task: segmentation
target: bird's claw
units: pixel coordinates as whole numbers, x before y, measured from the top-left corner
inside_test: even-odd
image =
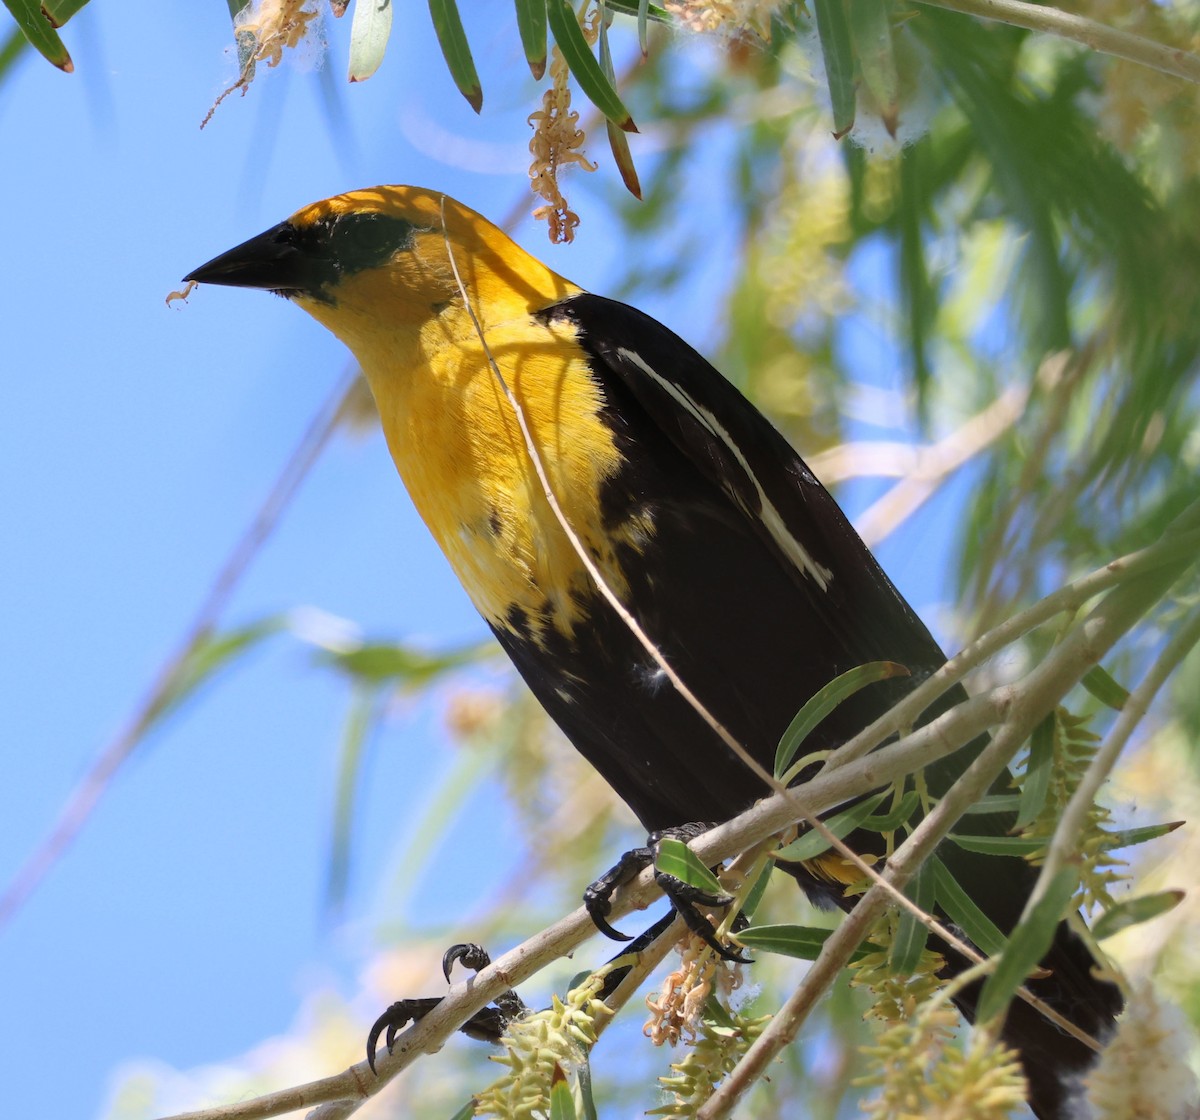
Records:
[[[421,1019],[440,1003],[442,997],[424,997],[396,1001],[375,1021],[368,1035],[367,1056],[369,1067],[375,1073],[378,1043],[382,1034],[388,1054],[392,1052],[396,1036],[404,1027]],[[499,1042],[511,1020],[524,1013],[527,1009],[517,993],[512,988],[496,998],[493,1004],[478,1011],[460,1027],[461,1031],[474,1039],[495,1043]],[[475,943],[459,943],[450,947],[443,956],[442,967],[448,984],[454,964],[460,963],[476,972],[491,964],[490,956],[483,947]]]
[[[655,862],[659,841],[668,837],[688,842],[713,826],[705,822],[697,822],[650,833],[647,846],[629,850],[622,855],[616,864],[602,875],[585,890],[583,901],[596,929],[613,940],[627,941],[632,938],[613,927],[607,919],[611,909],[611,900],[617,889],[631,881],[645,868]],[[663,872],[655,872],[656,881],[688,928],[724,959],[739,963],[752,963],[749,959],[721,944],[712,923],[699,911],[698,907],[722,907],[733,903],[732,897],[703,891]]]

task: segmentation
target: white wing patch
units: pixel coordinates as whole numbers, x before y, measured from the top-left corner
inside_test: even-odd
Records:
[[[730,435],[711,412],[700,405],[675,383],[657,373],[636,353],[624,348],[617,348],[621,357],[633,363],[665,391],[730,451],[757,492],[761,509],[757,511],[748,510],[744,511],[759,517],[771,536],[801,572],[813,579],[822,590],[826,590],[833,577],[832,571],[815,560],[796,537],[790,532],[778,511],[770,501],[745,456]]]

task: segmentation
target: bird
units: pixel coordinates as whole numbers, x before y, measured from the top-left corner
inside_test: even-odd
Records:
[[[800,455],[753,404],[680,336],[636,308],[586,291],[548,268],[480,214],[437,190],[391,184],[345,193],[311,204],[190,273],[185,281],[272,291],[297,305],[349,347],[372,390],[392,459],[412,501],[474,605],[549,716],[653,836],[687,834],[737,815],[769,791],[670,681],[664,662],[758,763],[770,770],[781,735],[802,705],[838,674],[873,661],[895,661],[910,675],[866,687],[833,710],[803,744],[805,755],[828,751],[849,739],[945,662],[945,654]],[[1020,1001],[1013,1001],[1001,1037],[1019,1053],[1039,1120],[1067,1117],[1072,1082],[1096,1057],[1093,1050]],[[1098,976],[1086,942],[1063,921],[1029,988],[1094,1039],[1108,1034],[1123,1002],[1118,986]],[[1037,873],[1020,857],[983,856],[944,843],[939,852],[957,880],[1005,934],[1016,925]],[[817,905],[852,908],[845,865],[831,854],[785,868]],[[926,769],[930,793],[941,795],[985,743],[984,739]],[[924,714],[930,720],[966,696],[956,687]],[[969,1020],[978,994],[977,984],[955,998]],[[981,825],[1003,833],[1013,819],[992,813]],[[655,659],[630,628],[630,615],[661,655]],[[950,950],[949,971],[967,964]],[[604,899],[591,898],[603,927]]]

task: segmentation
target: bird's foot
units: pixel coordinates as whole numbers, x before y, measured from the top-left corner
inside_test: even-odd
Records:
[[[378,1042],[383,1034],[387,1052],[391,1053],[397,1033],[410,1023],[416,1023],[441,1002],[442,997],[423,997],[397,1001],[388,1007],[372,1026],[367,1041],[367,1057],[370,1068],[374,1073]],[[478,1011],[459,1028],[471,1038],[498,1044],[509,1022],[527,1010],[516,991],[511,989],[498,996],[493,1004]],[[477,972],[490,964],[490,957],[483,947],[474,943],[461,943],[451,946],[445,953],[442,961],[443,973],[448,983],[451,971],[456,962]]]
[[[584,905],[598,930],[614,940],[628,941],[631,937],[615,929],[607,920],[613,896],[617,889],[633,880],[645,868],[655,862],[660,840],[670,837],[687,843],[712,827],[710,823],[696,822],[653,832],[648,836],[647,846],[626,851],[615,864],[584,891]],[[751,963],[749,959],[721,944],[717,937],[715,928],[699,908],[717,908],[729,905],[733,900],[731,896],[711,894],[657,869],[654,877],[675,910],[684,921],[688,928],[724,959],[740,963]]]

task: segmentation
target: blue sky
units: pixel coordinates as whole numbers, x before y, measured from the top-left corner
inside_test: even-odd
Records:
[[[8,882],[98,751],[130,715],[309,420],[348,366],[340,344],[284,302],[256,293],[202,289],[186,305],[163,302],[185,272],[312,200],[356,186],[402,181],[438,186],[498,219],[521,200],[533,85],[501,80],[519,61],[507,6],[470,21],[485,90],[485,116],[477,118],[449,83],[423,9],[396,35],[378,77],[353,87],[343,83],[348,26],[334,24],[327,64],[346,121],[336,142],[323,114],[317,73],[265,69],[247,96],[228,98],[204,132],[197,125],[235,70],[224,4],[88,7],[65,31],[77,73],[64,76],[30,53],[5,84],[0,109],[7,244],[0,284],[6,339],[0,402],[0,505],[6,524],[0,556],[0,881]],[[293,640],[268,644],[149,741],[119,776],[80,839],[0,937],[0,1032],[8,1111],[17,1117],[47,1114],[40,1062],[63,1061],[53,1112],[70,1118],[97,1115],[115,1065],[142,1055],[184,1068],[235,1054],[289,1023],[313,973],[352,976],[362,947],[323,928],[320,913],[337,739],[348,700],[345,688]],[[406,501],[379,437],[336,442],[239,590],[224,621],[237,623],[306,603],[381,632],[436,645],[483,636],[484,630]],[[397,818],[448,770],[435,703],[414,706],[399,749],[378,754],[361,809],[348,921],[361,921],[398,849]],[[573,247],[551,250],[541,226],[525,221],[517,238],[576,282],[603,292],[618,270],[620,247],[603,201],[615,177],[604,167],[604,183],[571,182],[586,220]],[[683,291],[642,305],[702,347],[714,339],[722,263],[720,236]],[[892,574],[920,607],[935,594],[927,564],[900,548],[890,553]],[[868,331],[845,341],[888,367],[888,340]],[[702,192],[688,204],[720,234],[720,195]],[[926,555],[947,546],[947,520],[922,517]]]

